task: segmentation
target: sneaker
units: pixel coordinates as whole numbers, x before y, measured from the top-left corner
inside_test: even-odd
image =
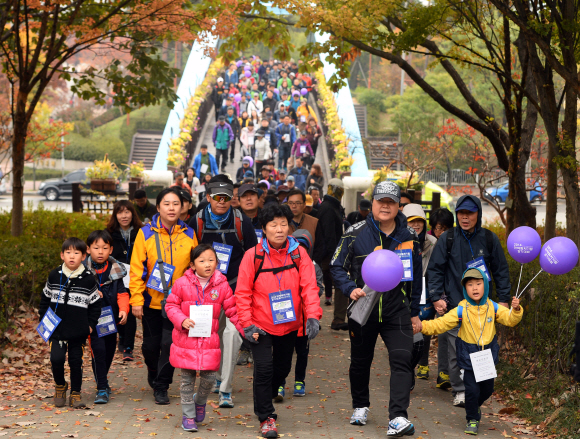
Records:
[[[305,395],[305,384],[302,382],[296,381],[294,387],[294,391],[293,396],[300,397],[306,396]]]
[[[55,407],[64,407],[66,403],[66,396],[68,388],[68,383],[65,383],[65,385],[56,385],[55,388],[55,395],[53,401]]]
[[[200,405],[196,403],[195,404],[195,400],[196,394],[195,393],[193,399],[194,399],[196,415],[195,420],[197,422],[201,422],[205,419],[206,411],[206,404]]]
[[[443,390],[446,390],[452,387],[449,379],[449,375],[444,373],[445,372],[439,372],[439,374],[437,378],[437,382],[436,387]]]
[[[182,418],[182,428],[184,431],[191,432],[197,432],[198,428],[196,424],[196,420],[192,418],[188,418],[184,415]]]
[[[213,387],[211,392],[215,394],[217,394],[221,391],[219,391],[221,385],[221,381],[217,380],[216,380]]]
[[[326,307],[327,306],[332,306],[332,302],[330,298],[327,298],[324,303]]]
[[[121,353],[123,353],[125,349],[124,345],[120,344],[122,343],[120,341],[118,344],[118,351]]]
[[[334,330],[348,330],[348,324],[345,322],[341,322],[333,321],[331,324],[331,329]]]
[[[276,438],[278,437],[278,433],[276,425],[276,420],[272,418],[268,418],[267,420],[263,421],[260,425],[262,436],[262,437],[267,438]]]
[[[80,392],[72,391],[71,392],[69,399],[69,403],[70,407],[77,408],[83,408],[87,406],[83,403],[82,398]]]
[[[428,380],[429,376],[429,366],[423,366],[419,365],[417,370],[416,377],[416,378],[421,379]]]
[[[454,398],[453,402],[453,406],[458,407],[465,407],[465,392],[457,392]]]
[[[361,408],[355,408],[351,417],[350,422],[351,425],[357,425],[361,426],[366,425],[369,411],[369,407],[365,407]]]
[[[230,393],[219,392],[219,407],[224,408],[233,408],[234,404]]]
[[[476,435],[478,434],[478,429],[479,421],[475,420],[470,420],[467,424],[465,430],[463,431],[467,434]]]
[[[409,422],[406,418],[402,417],[397,417],[389,422],[389,427],[387,432],[387,436],[396,437],[401,437],[406,435],[409,436],[415,434],[415,429],[413,424]]]
[[[278,402],[283,402],[285,395],[285,391],[283,386],[280,386],[278,390],[278,394],[274,399],[275,402],[280,403]]]
[[[148,369],[148,374],[147,378],[149,386],[153,389],[155,388],[154,383],[155,379],[157,375],[157,371]]]
[[[168,405],[170,402],[167,389],[155,389],[154,392],[155,404],[162,405]]]
[[[246,365],[248,364],[250,355],[250,351],[244,350],[240,350],[238,353],[237,363],[236,364],[241,366]]]
[[[105,390],[98,390],[94,401],[95,404],[105,404],[109,402],[109,393]]]
[[[133,353],[131,348],[125,348],[123,352],[123,361],[133,361],[134,359]]]

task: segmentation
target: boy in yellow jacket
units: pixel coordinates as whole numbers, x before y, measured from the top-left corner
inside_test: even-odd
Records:
[[[465,388],[465,405],[467,425],[464,433],[477,435],[479,423],[481,416],[480,406],[491,396],[494,390],[494,378],[477,382],[472,366],[470,354],[487,349],[491,350],[494,363],[498,362],[499,345],[497,341],[495,326],[496,321],[506,326],[514,327],[522,320],[523,310],[519,304],[519,299],[513,297],[511,310],[497,304],[488,298],[489,286],[487,275],[478,268],[470,268],[464,272],[462,280],[464,300],[459,303],[458,307],[453,309],[441,318],[422,322],[422,333],[426,335],[434,335],[443,333],[461,324],[456,342],[457,356],[457,363],[464,373],[463,377]]]

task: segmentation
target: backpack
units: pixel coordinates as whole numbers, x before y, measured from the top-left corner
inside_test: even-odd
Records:
[[[459,321],[459,326],[461,326],[462,322],[462,320],[463,306],[458,306],[457,309],[457,313]],[[498,305],[496,302],[492,301],[491,301],[493,305],[494,309],[494,319],[498,318],[497,317]]]
[[[203,209],[196,214],[197,226],[197,236],[198,242],[202,242],[203,235],[206,233],[222,234],[222,240],[223,244],[226,244],[225,239],[225,233],[236,233],[236,236],[243,248],[244,246],[244,240],[242,230],[242,223],[243,219],[242,214],[239,210],[233,208],[234,216],[234,229],[221,229],[211,230],[205,228],[205,222],[203,218],[204,213],[205,209]]]
[[[485,233],[486,243],[486,247],[490,256],[492,255],[493,245],[493,232],[487,229],[483,228],[482,229]],[[447,231],[446,246],[447,244],[447,254],[449,258],[451,252],[454,242],[454,232],[455,226]]]
[[[271,272],[276,275],[281,272],[295,268],[299,273],[299,267],[295,260],[301,261],[300,251],[299,253],[299,247],[298,247],[290,253],[291,257],[291,264],[282,267],[265,269],[262,268],[264,263],[265,256],[265,252],[262,246],[258,245],[259,246],[254,247],[255,251],[254,264],[255,268],[255,272],[254,283],[255,283],[260,273],[265,272]]]

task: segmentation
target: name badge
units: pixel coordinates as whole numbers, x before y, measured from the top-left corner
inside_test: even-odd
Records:
[[[476,352],[470,354],[470,357],[475,378],[476,382],[479,382],[487,380],[496,378],[497,374],[494,362],[492,353],[490,349],[485,349],[485,350]]]
[[[232,246],[226,244],[222,244],[214,242],[213,247],[217,254],[219,262],[217,267],[219,271],[223,274],[227,274],[233,248]]]
[[[302,122],[306,122],[306,116],[303,115],[300,117],[301,121]]]
[[[258,243],[261,243],[263,235],[263,230],[261,229],[255,229],[255,231],[258,241]]]
[[[264,136],[267,141],[270,141],[270,138],[271,134],[269,133],[265,133],[265,136]]]
[[[248,137],[248,144],[250,145],[254,145],[254,137]]]
[[[285,142],[289,142],[290,140],[290,134],[284,134],[282,137],[283,141]]]
[[[208,164],[205,164],[205,163],[201,165],[200,169],[200,173],[205,174],[208,169]]]
[[[153,273],[150,275],[146,286],[159,292],[163,293],[163,286],[161,280],[159,268],[158,264],[156,264]],[[163,267],[165,276],[166,284],[169,287],[172,276],[175,270],[175,267],[169,264],[165,263],[164,262]]]
[[[188,337],[211,337],[213,310],[213,305],[190,305],[190,319],[194,321],[195,325],[194,328],[189,329]]]
[[[278,292],[270,293],[269,296],[273,321],[274,324],[286,323],[296,321],[296,316],[294,308],[291,290],[285,290]]]
[[[304,145],[300,145],[300,152],[301,154],[305,154],[306,152],[306,146]]]
[[[484,260],[483,257],[479,257],[471,261],[466,264],[467,268],[478,268],[484,272],[489,282],[490,280],[491,282],[491,278],[488,271]]]
[[[115,322],[115,317],[111,306],[107,306],[102,308],[101,314],[98,320],[96,328],[98,337],[103,337],[112,334],[117,333],[117,328]]]
[[[36,330],[46,343],[50,338],[61,321],[61,317],[60,319],[50,307],[41,320]]]
[[[401,260],[403,264],[404,270],[402,281],[404,282],[413,280],[413,268],[412,251],[408,249],[404,250],[396,250],[394,251]]]

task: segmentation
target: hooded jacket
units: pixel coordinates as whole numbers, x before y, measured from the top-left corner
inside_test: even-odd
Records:
[[[361,273],[363,263],[367,256],[378,248],[385,248],[392,251],[405,249],[412,250],[413,281],[401,282],[391,291],[383,292],[381,313],[395,316],[411,309],[411,318],[419,315],[422,287],[422,265],[420,248],[417,236],[413,229],[407,227],[407,220],[403,212],[398,212],[395,218],[396,226],[394,231],[387,237],[383,232],[379,232],[378,226],[374,221],[372,213],[369,214],[364,222],[360,222],[349,228],[342,237],[331,262],[330,269],[334,284],[339,287],[344,295],[348,297],[355,288],[362,288],[365,284]]]
[[[167,229],[162,225],[160,217],[157,213],[150,223],[141,228],[137,236],[131,260],[130,276],[131,306],[143,306],[153,309],[160,310],[164,294],[156,290],[147,288],[146,286],[149,276],[157,266],[157,255],[155,233],[159,233],[160,245],[163,253],[162,257],[164,262],[173,265],[175,269],[168,288],[181,277],[189,265],[191,249],[197,246],[198,242],[193,230],[182,221],[178,220],[177,224],[172,228],[170,236]]]
[[[231,126],[226,122],[223,126],[219,123],[216,124],[213,131],[212,140],[217,150],[218,149],[228,149],[229,143],[234,140],[234,135]]]
[[[174,325],[170,355],[170,362],[174,367],[195,370],[206,370],[215,371],[219,369],[221,356],[220,341],[218,333],[220,316],[222,307],[226,316],[243,336],[243,330],[238,321],[235,298],[225,276],[217,270],[213,274],[204,290],[193,270],[188,269],[181,278],[176,281],[167,300],[165,309],[169,319]],[[197,305],[211,305],[213,308],[211,337],[188,337],[188,331],[182,327],[182,322],[190,316],[190,306]]]
[[[314,155],[311,145],[307,138],[301,139],[303,138],[298,138],[294,144],[291,151],[291,156],[299,157],[312,156]],[[302,147],[304,147],[304,153],[302,153]]]
[[[298,270],[291,268],[280,273],[280,285],[277,277],[271,272],[261,272],[254,283],[256,271],[255,258],[257,248],[250,249],[243,257],[239,272],[236,293],[238,317],[243,328],[255,325],[272,335],[281,336],[300,329],[305,324],[303,319],[314,318],[320,320],[322,314],[316,281],[315,268],[306,250],[300,246],[294,238],[289,236],[284,246],[278,250],[269,247],[268,240],[264,238],[257,247],[262,247],[265,257],[262,269],[267,269],[292,264],[290,254],[297,248],[301,257],[293,260],[298,264]],[[269,294],[279,291],[290,290],[297,319],[292,322],[274,324],[269,296]]]
[[[457,356],[457,362],[460,368],[471,370],[472,366],[469,354],[485,349],[491,348],[495,364],[498,362],[499,345],[497,341],[495,325],[496,321],[506,326],[513,327],[519,323],[523,316],[523,306],[518,311],[497,305],[497,314],[495,313],[493,301],[488,298],[489,292],[489,283],[485,274],[478,269],[483,274],[484,288],[484,295],[478,304],[469,297],[464,286],[462,287],[464,299],[458,303],[462,308],[462,323],[456,340]],[[458,315],[458,308],[456,307],[439,319],[423,321],[422,334],[431,335],[441,334],[455,327],[460,323]]]
[[[458,200],[457,207],[461,205],[466,198],[470,198],[478,207],[478,217],[474,233],[470,236],[462,231],[459,225],[443,233],[437,242],[430,259],[427,271],[428,281],[428,292],[432,302],[440,300],[443,294],[446,294],[451,304],[450,308],[456,307],[463,298],[461,281],[462,275],[467,268],[466,264],[482,255],[488,269],[493,277],[499,301],[506,303],[510,301],[510,294],[511,286],[507,261],[498,237],[491,231],[486,232],[482,227],[482,212],[480,199],[471,195],[465,195]],[[449,256],[447,250],[447,235],[453,232],[453,244]],[[486,233],[492,233],[492,248],[490,253],[488,249]]]

